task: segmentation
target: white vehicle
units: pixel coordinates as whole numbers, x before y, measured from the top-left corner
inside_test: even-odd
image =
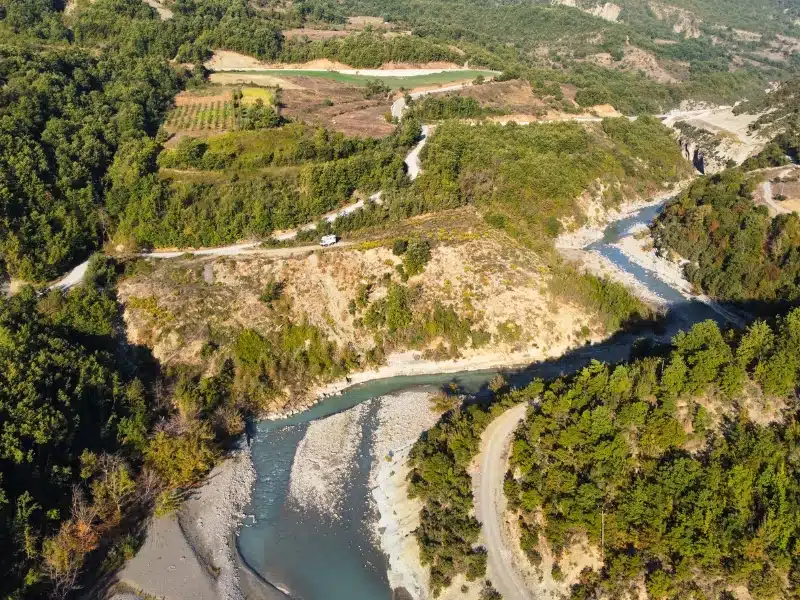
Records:
[[[326,235],[322,237],[320,242],[320,246],[325,247],[333,245],[337,243],[338,239],[336,235],[330,234],[331,235]]]

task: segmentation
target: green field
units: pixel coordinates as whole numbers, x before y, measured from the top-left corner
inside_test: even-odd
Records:
[[[241,89],[242,95],[242,103],[246,105],[255,103],[260,98],[265,104],[272,105],[274,102],[275,95],[273,90],[261,87],[245,87]]]
[[[334,71],[318,71],[283,69],[267,69],[255,71],[224,71],[224,72],[260,74],[276,76],[295,76],[318,77],[355,85],[365,85],[370,81],[379,80],[392,89],[397,89],[401,88],[410,89],[423,86],[455,82],[475,79],[479,74],[487,78],[495,76],[497,72],[484,70],[467,70],[443,72],[426,75],[420,75],[404,77],[388,76],[370,76],[345,74]]]

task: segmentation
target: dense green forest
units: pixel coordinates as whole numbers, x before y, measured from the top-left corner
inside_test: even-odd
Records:
[[[535,566],[542,564],[542,544],[548,544],[557,561],[584,534],[595,547],[605,540],[603,571],[585,570],[570,592],[575,600],[624,596],[643,578],[651,598],[726,597],[723,593],[743,584],[755,598],[795,598],[800,574],[795,548],[800,531],[795,516],[800,508],[796,458],[798,437],[793,396],[799,380],[800,350],[800,311],[794,311],[772,324],[758,321],[742,332],[723,332],[710,320],[677,335],[668,349],[625,364],[611,366],[595,361],[576,375],[547,383],[537,380],[524,389],[507,391],[502,380],[491,385],[499,393],[491,403],[451,410],[412,450],[409,494],[424,501],[417,537],[435,594],[461,573],[471,579],[483,577],[487,558],[477,543],[480,526],[472,515],[472,479],[467,470],[478,451],[481,434],[492,419],[518,402],[534,402],[515,438],[505,489],[511,508],[519,513],[522,549]]]
[[[66,294],[56,291],[40,297],[29,287],[12,298],[0,300],[0,354],[3,365],[0,386],[0,420],[3,440],[0,455],[0,541],[4,550],[1,565],[3,576],[0,588],[4,597],[43,597],[49,586],[59,598],[71,590],[86,554],[100,546],[101,535],[115,531],[118,538],[130,524],[125,519],[136,505],[153,501],[135,480],[151,447],[147,435],[155,414],[153,400],[147,391],[154,368],[147,352],[128,346],[119,338],[118,309],[114,295],[115,265],[101,259],[91,263],[85,284]],[[166,488],[166,482],[156,484],[156,473],[162,465],[153,463],[151,492]]]
[[[417,194],[432,210],[474,203],[485,212],[487,221],[538,247],[544,247],[561,232],[561,220],[567,218],[579,220],[583,217],[576,200],[585,190],[595,191],[607,206],[618,205],[625,197],[642,196],[659,189],[666,182],[679,180],[691,171],[667,130],[655,118],[641,118],[635,121],[622,118],[605,120],[594,129],[575,123],[543,124],[531,127],[489,124],[479,127],[453,122],[441,124],[424,151],[424,171],[415,183]],[[605,191],[600,191],[598,182],[605,186]]]
[[[118,150],[139,143],[155,132],[179,85],[181,75],[159,60],[147,58],[135,62],[133,66],[121,57],[110,53],[98,58],[83,50],[55,48],[42,51],[5,46],[0,48],[0,162],[0,192],[3,207],[0,219],[0,251],[7,270],[22,279],[40,279],[52,277],[83,258],[100,243],[104,231],[122,208],[105,202],[106,176]]]
[[[766,206],[756,205],[751,196],[757,179],[737,168],[716,175],[699,179],[675,201],[667,206],[652,228],[656,244],[664,252],[673,251],[690,262],[685,266],[686,278],[701,291],[719,299],[740,302],[783,303],[796,301],[800,296],[798,284],[800,273],[800,218],[794,213],[770,217]]]
[[[800,494],[796,461],[798,434],[793,397],[798,381],[800,311],[794,311],[771,326],[759,321],[740,334],[724,335],[712,321],[696,324],[689,332],[676,335],[669,353],[613,367],[595,362],[573,378],[556,380],[541,394],[517,434],[510,463],[520,477],[509,476],[505,490],[519,512],[524,531],[523,549],[534,562],[540,561],[540,543],[549,545],[557,559],[581,535],[585,535],[597,547],[604,538],[603,571],[586,570],[572,590],[572,598],[620,597],[642,577],[651,598],[723,597],[737,586],[746,586],[753,598],[795,598],[800,577],[796,551]],[[786,404],[785,414],[775,409]],[[543,525],[534,517],[542,514]]]
[[[480,435],[492,418],[492,413],[484,407],[473,405],[467,409],[451,412],[420,441],[415,444],[409,457],[412,468],[410,476],[409,497],[421,499],[424,503],[419,526],[415,533],[420,547],[422,564],[429,568],[431,591],[436,595],[451,584],[453,577],[462,574],[473,580],[483,577],[486,571],[487,551],[476,546],[480,532],[480,524],[473,515],[472,479],[467,470],[479,447]]]
[[[525,68],[532,65],[552,71],[556,77],[572,78],[571,71],[589,68],[604,75],[610,81],[607,87],[598,79],[592,88],[592,96],[602,90],[607,98],[615,90],[620,97],[635,98],[640,102],[660,103],[662,111],[672,108],[683,98],[732,102],[763,89],[770,77],[782,78],[781,73],[795,71],[798,64],[765,64],[762,68],[745,67],[732,72],[729,68],[734,51],[727,47],[716,43],[711,34],[718,40],[727,36],[726,25],[751,30],[760,26],[773,33],[794,31],[784,9],[794,10],[778,0],[757,7],[738,0],[729,11],[712,2],[685,2],[686,7],[709,19],[709,34],[687,39],[672,30],[672,22],[658,20],[644,1],[619,2],[623,9],[619,22],[611,23],[566,6],[551,6],[547,3],[487,2],[480,0],[461,0],[457,3],[441,0],[431,0],[421,3],[408,0],[347,0],[343,7],[352,14],[368,14],[380,16],[391,22],[410,25],[415,34],[439,41],[455,40],[465,49],[481,48],[502,59],[501,69]],[[606,52],[621,58],[628,43],[648,51],[659,59],[689,62],[689,76],[681,83],[669,85],[648,81],[648,90],[643,93],[616,87],[614,82],[621,77],[618,71],[593,66],[582,61],[593,53]],[[488,67],[494,64],[491,56],[483,58]],[[656,43],[655,39],[670,40],[670,44]],[[575,83],[581,87],[581,76],[576,76]],[[715,29],[711,23],[722,25],[722,29]]]
[[[390,137],[380,140],[346,138],[340,134],[296,124],[266,131],[230,133],[204,141],[185,137],[175,149],[162,152],[155,161],[159,148],[147,139],[141,149],[121,157],[111,175],[120,175],[120,184],[111,188],[111,197],[137,197],[137,201],[128,203],[113,238],[113,243],[127,248],[168,246],[187,247],[222,245],[246,238],[266,238],[274,231],[304,224],[348,202],[355,190],[367,194],[380,190],[394,190],[408,184],[402,158],[420,133],[419,123],[407,119]],[[173,177],[169,169],[179,169]]]

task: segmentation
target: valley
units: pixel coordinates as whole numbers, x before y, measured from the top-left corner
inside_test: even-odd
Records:
[[[7,598],[398,600],[525,600],[542,597],[576,600],[791,600],[800,588],[796,414],[800,384],[798,171],[800,13],[784,3],[619,0],[615,3],[364,0],[77,0],[0,0],[0,401],[0,590]]]

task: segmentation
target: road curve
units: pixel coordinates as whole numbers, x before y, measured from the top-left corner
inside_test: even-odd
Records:
[[[236,244],[220,248],[211,248],[199,250],[171,251],[150,253],[148,256],[162,258],[173,258],[189,252],[201,255],[237,255],[256,247],[258,243]],[[409,153],[404,161],[408,168],[409,178],[413,181],[422,172],[419,155],[433,129],[433,126],[423,126],[422,138]],[[83,281],[89,261],[85,261],[75,267],[60,280],[48,287],[68,290]],[[321,217],[331,223],[339,217],[350,214],[364,207],[364,201],[360,200]],[[416,99],[426,95],[455,91],[471,86],[471,82],[464,83],[411,93],[411,98]],[[316,229],[316,222],[311,222],[295,229],[277,232],[272,236],[278,241],[287,241],[295,238],[298,231]],[[659,115],[660,118],[674,119],[709,112],[708,109],[689,111],[674,111],[665,115]],[[391,110],[392,116],[400,120],[406,108],[405,96],[401,96],[393,104]],[[597,117],[573,116],[569,120],[581,122],[602,121]],[[382,204],[382,192],[377,192],[368,199],[377,204]],[[633,120],[637,117],[628,117]]]
[[[534,600],[533,593],[527,589],[525,582],[514,561],[512,547],[516,540],[507,539],[504,533],[504,522],[506,510],[506,501],[503,487],[512,436],[521,421],[525,416],[528,404],[523,403],[507,410],[490,424],[481,437],[481,450],[478,457],[479,471],[473,476],[473,490],[475,501],[476,517],[482,524],[482,534],[488,554],[488,576],[494,587],[502,596],[504,600]]]

